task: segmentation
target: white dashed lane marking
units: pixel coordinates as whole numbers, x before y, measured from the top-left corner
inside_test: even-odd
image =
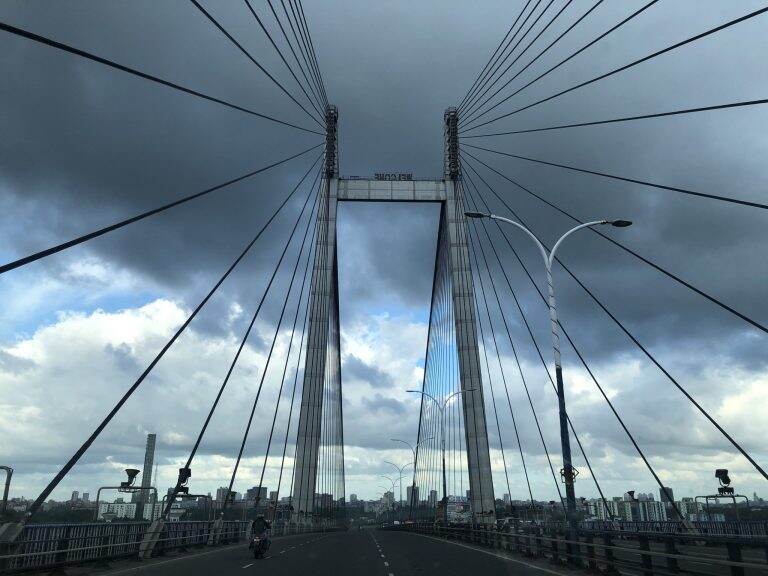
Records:
[[[382,559],[386,558],[385,554],[383,553],[380,545],[374,536],[371,533],[371,537],[375,544],[377,549],[377,551]],[[389,562],[385,560],[383,561],[385,567],[389,567]],[[388,576],[394,576],[394,572],[388,572]]]

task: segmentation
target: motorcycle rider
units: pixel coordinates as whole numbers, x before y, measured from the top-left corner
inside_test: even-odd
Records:
[[[257,537],[264,541],[264,550],[268,549],[271,544],[271,542],[268,536],[268,532],[271,527],[271,523],[260,513],[252,522],[251,529],[251,537],[253,538]]]

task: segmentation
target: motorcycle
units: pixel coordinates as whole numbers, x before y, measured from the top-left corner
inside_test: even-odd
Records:
[[[253,550],[254,558],[259,559],[263,558],[270,546],[270,542],[267,538],[260,536],[254,536],[250,544],[250,548]]]

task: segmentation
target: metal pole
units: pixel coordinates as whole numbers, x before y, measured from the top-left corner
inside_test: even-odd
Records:
[[[572,464],[572,459],[565,401],[564,385],[562,371],[558,320],[552,274],[551,270],[552,256],[546,260],[548,291],[548,299],[555,366],[558,402],[561,444],[563,459],[563,469],[562,473],[566,491],[566,506],[569,524],[573,532],[577,527],[574,481],[574,470]]]
[[[440,408],[440,419],[441,423],[440,427],[441,431],[441,441],[442,463],[442,477],[443,497],[444,505],[447,501],[447,490],[446,469],[445,452],[446,450],[445,443],[444,414],[445,402]]]
[[[400,439],[389,439],[392,441],[400,442],[406,444],[411,449],[413,457],[412,465],[413,469],[412,489],[411,496],[409,500],[409,519],[412,519],[414,501],[416,497],[415,493],[416,487],[416,473],[417,459],[416,448],[423,443],[433,439],[433,436],[420,441],[414,446],[408,442]]]
[[[440,412],[440,427],[441,441],[442,463],[443,503],[447,518],[447,484],[446,475],[445,452],[444,410],[450,400],[454,397],[461,394],[474,391],[477,389],[475,388],[469,388],[458,391],[451,394],[441,403],[431,395],[425,392],[417,390],[407,390],[407,392],[414,393],[418,393],[431,399],[436,405]]]
[[[577,529],[576,506],[574,485],[575,471],[573,467],[567,418],[561,360],[558,319],[552,273],[552,267],[557,249],[568,236],[581,229],[593,226],[609,224],[616,227],[626,227],[631,225],[631,221],[621,220],[600,220],[583,223],[569,230],[560,237],[549,252],[535,234],[518,222],[497,215],[474,212],[465,212],[466,216],[474,218],[482,218],[486,217],[513,225],[523,231],[532,239],[539,249],[544,261],[547,275],[548,293],[548,302],[555,364],[561,443],[563,458],[563,467],[562,474],[566,489],[566,509],[570,531],[570,540],[575,540],[577,536]]]
[[[6,466],[0,466],[0,468],[6,472],[6,476],[3,495],[2,506],[0,510],[0,518],[3,518],[5,516],[7,508],[7,504],[9,493],[9,489],[13,472],[13,468]]]

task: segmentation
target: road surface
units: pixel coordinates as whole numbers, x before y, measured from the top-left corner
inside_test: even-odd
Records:
[[[256,561],[245,545],[204,551],[166,560],[159,559],[150,563],[104,571],[103,575],[170,576],[237,575],[264,574],[283,576],[423,576],[434,574],[444,576],[481,574],[485,576],[557,576],[557,572],[548,568],[538,568],[525,562],[506,559],[491,550],[477,550],[467,546],[409,533],[371,530],[299,535],[275,539],[266,557]]]

